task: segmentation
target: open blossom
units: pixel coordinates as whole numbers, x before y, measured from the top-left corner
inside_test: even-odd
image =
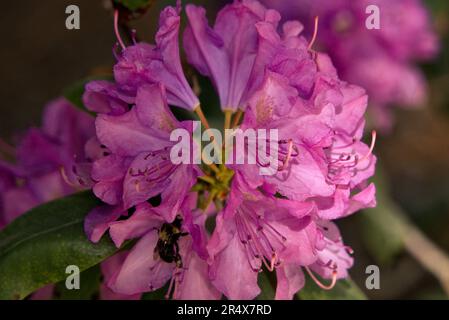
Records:
[[[109,288],[116,292],[128,295],[141,293],[158,289],[169,282],[167,295],[177,299],[218,299],[221,295],[208,280],[207,265],[205,259],[207,253],[204,248],[206,237],[204,227],[205,215],[198,211],[191,211],[192,202],[188,199],[185,205],[184,222],[179,215],[171,225],[147,203],[137,206],[135,212],[129,219],[110,223],[110,234],[113,240],[118,247],[127,239],[140,238],[134,247],[124,259],[121,265],[108,281]],[[173,257],[166,256],[165,247],[161,246],[160,234],[172,228],[180,238],[176,245]]]
[[[166,88],[169,103],[176,106],[190,110],[195,110],[199,105],[199,100],[193,92],[188,83],[183,72],[181,63],[179,47],[180,7],[179,3],[177,8],[169,7],[163,10],[160,16],[160,21],[159,30],[156,36],[156,44],[152,45],[141,43],[129,47],[124,49],[117,63],[114,68],[114,73],[115,79],[120,88],[132,95],[137,93],[138,88],[144,84],[162,83]]]
[[[247,130],[276,130],[277,135],[265,137],[266,146],[277,145],[279,153],[254,154],[255,163],[197,164],[175,163],[169,156],[178,142],[170,139],[172,130],[185,129],[191,141],[195,129],[190,121],[178,121],[168,105],[180,106],[195,112],[196,97],[189,100],[191,91],[179,63],[179,47],[173,30],[179,31],[179,8],[168,7],[162,12],[160,29],[156,37],[156,47],[143,43],[134,43],[118,54],[114,82],[93,82],[87,85],[84,100],[89,109],[97,113],[95,141],[89,143],[101,147],[92,166],[91,178],[94,192],[104,203],[86,216],[85,229],[90,240],[97,242],[107,232],[119,248],[127,239],[139,239],[132,249],[115,261],[119,269],[108,273],[107,288],[115,293],[135,295],[156,290],[169,283],[168,296],[177,299],[200,298],[205,299],[218,298],[223,294],[230,299],[253,299],[259,294],[258,277],[260,272],[276,272],[277,282],[276,299],[291,299],[304,285],[304,270],[323,289],[332,288],[338,279],[346,278],[353,262],[350,248],[345,245],[333,220],[347,216],[361,209],[375,206],[375,186],[366,182],[374,173],[376,158],[373,154],[375,132],[370,146],[363,142],[364,118],[368,99],[364,89],[341,80],[328,55],[314,52],[303,34],[303,25],[297,21],[279,22],[283,20],[277,11],[267,9],[256,0],[242,0],[225,6],[218,14],[213,27],[208,26],[204,9],[189,4],[186,8],[188,23],[182,38],[188,62],[214,83],[223,110],[229,117],[224,128],[239,128],[234,137],[241,138]],[[248,154],[233,149],[222,157],[244,158],[251,152],[248,147]],[[165,56],[163,43],[169,44],[176,54]],[[213,228],[205,228],[205,219],[215,222]],[[204,125],[210,127],[204,115],[197,113]],[[169,33],[165,19],[175,22]],[[162,53],[163,59],[154,60],[155,52]],[[323,284],[319,278],[330,279],[330,285]],[[260,175],[262,169],[272,174]],[[266,149],[257,144],[256,150]]]
[[[256,1],[238,1],[223,8],[218,15],[213,28],[209,27],[204,9],[193,5],[187,5],[186,12],[190,23],[184,33],[184,45],[188,61],[202,74],[211,78],[219,95],[222,109],[234,111],[246,108],[246,99],[251,95],[249,91],[252,82],[263,72],[264,65],[257,63],[258,40],[256,26],[260,22],[266,22],[276,26],[280,18],[279,13],[273,10],[268,10]]]
[[[138,89],[135,108],[119,116],[100,114],[96,121],[97,135],[98,141],[108,150],[105,156],[94,162],[92,170],[93,190],[96,195],[106,203],[112,206],[120,206],[127,210],[149,199],[161,195],[161,214],[169,221],[173,220],[184,198],[195,183],[197,174],[196,166],[173,164],[170,159],[170,149],[176,143],[170,141],[170,132],[177,128],[185,128],[192,131],[192,122],[178,122],[169,109],[167,103],[164,89],[159,85],[145,85]]]
[[[311,37],[313,31],[314,17],[319,16],[319,25],[317,42],[328,52],[335,64],[341,77],[345,80],[361,86],[367,90],[370,97],[371,111],[377,126],[382,129],[390,129],[392,122],[392,106],[414,107],[422,105],[426,98],[426,85],[422,72],[413,63],[434,58],[438,50],[438,43],[436,35],[432,30],[428,13],[420,0],[339,0],[335,1],[319,0],[262,0],[265,4],[278,10],[283,14],[285,19],[300,18],[305,24],[305,29]],[[370,5],[375,5],[379,8],[380,28],[371,30],[366,27],[365,22],[369,15],[365,11]]]

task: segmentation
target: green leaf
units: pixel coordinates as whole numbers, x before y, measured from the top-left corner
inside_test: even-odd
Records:
[[[275,281],[276,281],[273,277],[274,273],[270,272],[270,273],[265,270],[263,271],[265,272],[260,273],[258,277],[258,284],[261,290],[260,294],[257,298],[257,300],[274,300],[275,296]]]
[[[306,283],[303,289],[297,294],[297,298],[304,300],[365,300],[366,297],[359,287],[350,279],[343,280],[339,280],[333,289],[329,290],[325,290],[318,287],[314,281],[307,275],[306,278]]]
[[[69,290],[66,288],[65,279],[57,284],[56,289],[59,295],[59,299],[64,300],[91,300],[99,291],[100,284],[102,276],[100,267],[101,266],[97,265],[80,273],[80,286],[79,290]]]
[[[110,75],[103,75],[99,76],[94,76],[83,79],[73,84],[65,89],[62,95],[76,107],[83,111],[88,113],[92,115],[93,113],[87,109],[82,100],[82,97],[84,93],[86,84],[92,81],[97,80],[111,80],[114,78]]]
[[[404,248],[401,231],[402,231],[402,224],[400,220],[400,210],[389,196],[389,190],[387,181],[384,177],[385,175],[380,167],[378,168],[376,177],[374,181],[376,185],[376,189],[377,207],[365,210],[358,215],[358,219],[361,227],[363,240],[367,249],[378,264],[391,264],[397,256]]]
[[[76,265],[83,271],[99,263],[118,250],[106,236],[97,244],[91,243],[86,237],[83,226],[85,215],[100,202],[89,192],[84,192],[48,203],[38,207],[21,216],[3,230],[0,234],[0,299],[22,299],[34,291],[46,285],[64,280],[68,276],[65,272],[67,266]]]
[[[166,294],[168,291],[169,286],[167,283],[166,285],[159,289],[151,292],[147,292],[142,295],[141,300],[166,300]]]
[[[140,9],[143,9],[148,7],[157,0],[115,0],[113,1],[117,4],[119,4],[131,11],[136,11]]]

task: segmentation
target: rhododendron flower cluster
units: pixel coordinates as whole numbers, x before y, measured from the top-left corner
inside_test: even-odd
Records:
[[[360,85],[366,89],[370,97],[371,112],[378,128],[389,130],[392,124],[392,106],[415,107],[423,105],[426,98],[426,86],[424,78],[420,70],[414,63],[427,60],[434,57],[438,51],[438,39],[431,27],[431,23],[428,13],[420,0],[332,0],[262,0],[267,6],[275,8],[285,14],[285,18],[298,18],[303,19],[306,31],[312,36],[315,16],[319,18],[318,43],[328,51],[342,79]],[[366,22],[372,12],[368,8],[374,5],[379,9],[379,29],[367,29]]]
[[[96,243],[107,231],[118,248],[131,238],[136,241],[130,250],[121,252],[121,261],[109,270],[106,285],[117,294],[136,295],[166,287],[166,296],[176,299],[218,299],[223,295],[230,299],[253,299],[259,295],[258,278],[260,272],[275,272],[277,278],[276,299],[289,299],[304,286],[304,271],[323,289],[331,289],[338,279],[346,278],[352,264],[351,249],[344,244],[334,220],[375,205],[375,186],[366,181],[373,175],[376,157],[372,154],[375,138],[369,146],[362,142],[367,96],[363,89],[340,80],[328,56],[314,51],[313,46],[302,35],[303,27],[299,21],[281,22],[281,15],[254,0],[242,0],[225,6],[218,14],[213,26],[209,26],[204,8],[189,4],[185,6],[188,22],[179,45],[182,6],[164,8],[154,44],[135,42],[127,47],[116,32],[121,46],[114,69],[115,82],[95,81],[87,85],[83,103],[96,114],[96,141],[91,141],[99,150],[93,158],[90,182],[94,194],[105,203],[90,212],[85,221],[85,230],[90,240]],[[193,139],[194,122],[176,119],[170,106],[177,106],[196,113],[206,128],[210,126],[202,110],[213,106],[201,104],[183,70],[181,62],[182,49],[190,65],[214,84],[225,116],[225,128],[278,129],[278,141],[268,141],[279,145],[278,160],[281,164],[273,175],[259,175],[259,169],[267,163],[261,158],[254,164],[174,164],[169,153],[175,144],[170,139],[170,132],[183,127]]]

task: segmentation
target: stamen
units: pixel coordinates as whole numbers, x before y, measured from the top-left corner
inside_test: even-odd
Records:
[[[321,288],[325,290],[330,290],[335,286],[337,279],[337,272],[336,270],[332,271],[332,279],[330,284],[328,285],[323,284],[320,280],[317,279],[317,278],[312,272],[307,265],[305,268],[309,275],[316,284]]]
[[[276,252],[273,252],[273,253],[270,265],[270,269],[267,270],[272,271],[273,271],[278,264],[279,260],[278,262],[278,257]]]
[[[349,255],[350,255],[354,254],[354,250],[349,246],[345,246],[344,248]]]
[[[60,168],[60,172],[63,179],[65,183],[71,187],[75,188],[79,188],[79,186],[75,184],[69,179],[64,166],[61,166]]]
[[[206,117],[205,116],[202,110],[200,105],[198,105],[198,107],[193,111],[196,113],[200,120],[202,124],[206,129],[210,129],[210,127]]]
[[[176,280],[176,276],[172,276],[171,278],[167,292],[164,297],[165,297],[166,300],[170,299],[170,297],[173,287],[177,285],[175,284]]]
[[[245,217],[241,217],[242,221],[250,235],[253,240],[254,245],[259,254],[258,253],[258,257],[265,266],[269,272],[273,272],[276,264],[277,256],[276,252],[275,250],[266,236],[263,231],[263,228],[257,231],[262,235],[258,237],[254,230],[251,228],[250,223]],[[265,247],[261,242],[257,240],[260,239],[265,243]],[[269,262],[267,257],[270,256],[271,251],[271,259]],[[257,220],[257,224],[261,227],[259,223]],[[276,260],[273,260],[273,257],[276,258]]]
[[[293,144],[292,140],[289,140],[288,142],[288,146],[286,158],[283,163],[280,169],[278,170],[280,171],[284,170],[287,167],[292,155],[293,149]]]
[[[262,270],[261,269],[252,265],[252,261],[251,256],[256,257],[252,249],[248,243],[248,241],[244,236],[244,232],[242,229],[242,225],[240,221],[240,217],[236,215],[236,227],[240,242],[242,243],[245,249],[245,254],[247,258],[249,264],[253,272],[259,272]],[[248,251],[251,250],[251,253]]]
[[[279,140],[278,143],[280,145],[288,144],[287,150],[283,150],[282,148],[279,148],[279,153],[285,155],[289,153],[289,145],[292,141],[292,139],[288,139],[290,140]],[[299,155],[299,152],[297,147],[294,143],[292,146],[291,155],[291,157],[295,157]],[[267,142],[269,142],[271,143],[268,139]]]
[[[223,113],[225,113],[225,120],[224,127],[225,131],[226,129],[230,129],[231,124],[232,112],[233,111],[227,110]]]
[[[119,61],[120,57],[118,53],[119,46],[120,46],[118,42],[116,42],[113,47],[112,50],[113,55],[116,61]]]
[[[132,29],[131,32],[131,38],[135,46],[137,43],[137,33],[136,29]]]
[[[239,109],[236,114],[233,121],[232,126],[232,128],[234,128],[238,126],[240,121],[242,117],[244,112],[243,111]]]
[[[199,176],[198,179],[203,181],[211,185],[215,185],[216,181],[211,177],[207,175],[203,176]]]
[[[371,143],[370,148],[367,154],[358,161],[360,162],[364,160],[369,157],[372,153],[374,149],[376,143],[377,133],[374,129],[372,132],[372,139]]]
[[[119,30],[119,26],[118,28],[119,22],[119,10],[115,10],[114,13],[114,30],[118,41],[122,49],[125,50],[126,48],[126,47],[120,35]]]
[[[209,123],[202,110],[201,105],[198,105],[194,110],[200,120],[202,125],[207,129],[210,129],[210,127]],[[217,144],[217,140],[213,135],[212,136],[208,130],[210,140],[214,143],[215,147],[216,150],[221,151],[222,147]],[[214,165],[210,167],[215,171]],[[221,154],[218,155],[218,158],[221,158]]]
[[[270,224],[266,222],[265,224],[269,227],[272,231],[273,232],[278,236],[281,238],[282,242],[286,242],[287,240],[288,239],[284,236],[278,231]]]
[[[309,52],[312,48],[317,37],[318,31],[319,18],[317,15],[314,20],[314,32],[311,40],[309,44],[308,48]]]

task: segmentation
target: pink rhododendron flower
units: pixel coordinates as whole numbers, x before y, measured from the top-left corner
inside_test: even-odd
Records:
[[[121,247],[124,242],[130,239],[140,239],[129,253],[124,253],[110,261],[114,268],[105,267],[107,271],[105,285],[102,290],[103,294],[114,297],[114,293],[134,296],[161,288],[168,282],[167,296],[176,299],[218,299],[221,295],[213,286],[208,278],[207,256],[206,245],[207,237],[204,227],[206,216],[202,211],[194,209],[196,202],[196,197],[187,197],[180,210],[180,215],[176,216],[172,222],[167,222],[166,218],[161,215],[148,203],[144,202],[136,206],[135,210],[125,219],[116,221],[112,220],[100,222],[89,217],[86,221],[86,229],[94,228],[100,238],[108,228],[111,237],[117,247]],[[174,243],[174,248],[163,243],[171,236],[177,236],[179,241]]]
[[[338,0],[334,1],[320,0],[262,0],[267,6],[279,10],[285,19],[301,18],[310,37],[313,32],[314,18],[318,16],[319,20],[317,43],[328,52],[337,66],[338,72],[343,79],[361,86],[367,90],[370,97],[371,111],[377,126],[382,129],[389,129],[392,124],[392,106],[415,107],[422,105],[426,98],[426,85],[422,72],[413,63],[435,57],[439,47],[437,37],[431,28],[431,24],[428,13],[420,0]],[[365,22],[369,15],[365,11],[369,5],[376,5],[379,9],[380,29],[367,29]]]
[[[158,85],[145,85],[138,89],[135,107],[126,113],[118,116],[110,115],[99,115],[96,122],[98,141],[108,149],[108,155],[99,159],[93,164],[92,177],[94,183],[93,192],[108,205],[121,206],[126,210],[153,197],[161,195],[162,205],[161,214],[169,221],[173,220],[185,196],[196,182],[197,170],[195,166],[179,165],[173,164],[170,159],[170,147],[175,143],[170,141],[170,132],[178,127],[193,131],[191,122],[178,122],[169,109],[167,104],[164,88]],[[183,182],[180,186],[179,181]]]
[[[180,23],[180,3],[177,8],[169,7],[163,10],[160,16],[160,21],[159,30],[156,36],[156,45],[151,45],[143,43],[136,44],[124,49],[114,69],[115,80],[121,89],[135,95],[139,87],[144,84],[162,83],[166,88],[169,103],[190,110],[196,109],[199,105],[198,99],[189,85],[184,75],[181,64],[178,40]]]
[[[94,192],[104,203],[86,216],[85,231],[91,241],[97,242],[107,231],[118,248],[128,239],[139,239],[130,251],[122,256],[115,271],[108,273],[107,287],[115,293],[135,295],[156,290],[168,283],[167,296],[177,299],[205,298],[253,299],[259,294],[258,277],[260,272],[276,272],[277,282],[276,299],[291,299],[304,285],[304,270],[323,289],[331,289],[338,279],[346,278],[352,265],[351,250],[345,245],[333,220],[349,215],[361,209],[375,206],[375,186],[366,182],[374,173],[376,157],[372,154],[376,136],[374,131],[371,146],[362,141],[365,123],[364,117],[368,99],[364,89],[340,80],[329,56],[314,51],[302,33],[303,28],[299,20],[280,23],[281,17],[277,11],[267,9],[256,0],[242,0],[225,6],[218,14],[213,27],[208,26],[204,9],[189,4],[186,8],[188,23],[182,38],[188,62],[213,82],[226,115],[225,128],[239,128],[234,137],[242,138],[247,130],[276,130],[277,136],[266,136],[265,147],[259,144],[250,152],[250,139],[244,140],[248,151],[240,152],[235,148],[228,153],[214,156],[228,160],[253,156],[256,162],[177,164],[170,158],[170,151],[177,143],[170,140],[172,130],[184,129],[193,141],[194,126],[191,121],[178,121],[168,105],[180,106],[196,112],[205,127],[209,129],[209,123],[196,107],[198,100],[188,85],[179,63],[179,50],[174,33],[178,34],[180,6],[162,11],[160,28],[156,37],[156,47],[143,43],[135,43],[123,49],[114,68],[116,82],[94,82],[87,85],[84,99],[90,110],[97,112],[96,139],[89,142],[91,149],[96,150],[91,175]],[[278,153],[258,153],[268,145],[278,145]],[[214,227],[205,228],[205,220],[211,221]],[[319,277],[330,280],[329,284],[323,284]],[[261,175],[262,169],[268,170],[271,174]],[[159,60],[154,58],[156,52],[161,55]],[[198,146],[193,142],[190,151]]]
[[[187,5],[186,12],[190,22],[184,33],[184,45],[189,62],[202,74],[211,78],[218,92],[223,110],[235,110],[246,106],[245,99],[251,95],[248,89],[257,74],[263,72],[263,65],[257,63],[258,42],[256,25],[260,22],[266,22],[276,26],[280,18],[279,13],[273,10],[268,10],[256,1],[238,1],[223,8],[218,15],[213,29],[208,25],[204,9],[193,5]]]

